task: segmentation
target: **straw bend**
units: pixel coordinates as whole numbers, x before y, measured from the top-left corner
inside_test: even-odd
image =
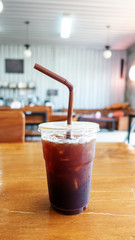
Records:
[[[60,82],[68,87],[70,91],[73,91],[73,86],[69,81],[55,73],[51,71],[36,63],[34,66],[34,68],[43,73],[56,80]]]

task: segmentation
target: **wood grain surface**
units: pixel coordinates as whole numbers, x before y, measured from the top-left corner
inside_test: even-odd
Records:
[[[9,142],[7,143],[14,142],[24,142],[25,138],[25,116],[23,112],[19,111],[7,111],[4,110],[0,111],[0,143],[3,142],[1,143]]]
[[[127,239],[131,240],[135,239],[135,148],[129,145],[122,143],[97,143],[96,150],[96,156],[94,160],[92,183],[91,193],[91,197],[88,208],[80,214],[71,216],[62,215],[53,210],[49,202],[44,161],[42,151],[41,143],[37,142],[27,142],[23,143],[1,143],[0,146],[0,240],[40,240],[47,239],[52,240],[56,239],[63,240],[90,240],[117,240]]]

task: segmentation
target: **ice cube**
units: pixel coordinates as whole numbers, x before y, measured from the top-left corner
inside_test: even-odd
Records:
[[[75,168],[75,172],[78,172],[80,170],[81,166],[79,166]]]
[[[76,177],[74,180],[74,184],[76,191],[78,188],[78,183]]]
[[[69,158],[64,158],[60,159],[61,162],[65,162],[69,161]]]
[[[79,142],[77,143],[82,144],[86,142],[86,138],[84,137],[80,137],[79,140]]]
[[[60,154],[62,155],[64,152],[64,150],[60,150],[59,153]]]

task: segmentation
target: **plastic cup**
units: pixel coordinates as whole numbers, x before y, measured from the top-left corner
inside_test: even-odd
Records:
[[[39,130],[41,131],[41,135],[43,151],[46,167],[49,197],[52,207],[61,213],[70,215],[80,213],[87,208],[89,201],[90,197],[91,181],[92,173],[93,161],[95,154],[96,136],[99,129],[99,125],[95,123],[87,122],[82,122],[73,122],[72,125],[69,125],[65,122],[53,122],[43,123],[39,125]],[[67,132],[70,132],[70,138],[67,138]]]

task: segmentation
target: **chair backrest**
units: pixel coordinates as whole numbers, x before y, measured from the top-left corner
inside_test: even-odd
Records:
[[[7,111],[1,110],[0,113],[0,143],[11,142],[24,142],[25,138],[25,116],[23,112],[17,111]]]

